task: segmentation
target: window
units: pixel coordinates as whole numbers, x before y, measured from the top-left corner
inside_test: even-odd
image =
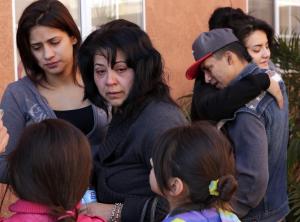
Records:
[[[275,33],[281,35],[285,35],[290,36],[293,32],[300,33],[300,0],[263,0],[265,1],[259,0],[248,0],[248,10],[249,14],[264,20],[274,27]]]
[[[275,13],[276,14],[278,19],[276,22],[276,31],[281,35],[285,35],[290,36],[293,32],[300,33],[300,0],[276,0],[276,4]]]
[[[253,16],[258,18],[262,19],[272,26],[274,26],[275,22],[274,21],[274,1],[272,0],[248,0],[248,13]]]
[[[81,32],[83,39],[92,31],[96,29],[100,25],[112,20],[122,18],[133,22],[137,24],[142,28],[145,28],[144,4],[144,0],[60,0],[68,9],[73,17]],[[26,6],[27,6],[35,0],[15,0],[13,1],[15,13],[14,20],[14,39],[16,34],[17,24],[19,19],[22,13]],[[24,75],[22,67],[19,56],[17,54],[17,50],[16,41],[14,41],[15,53],[15,67],[16,79],[23,75]]]

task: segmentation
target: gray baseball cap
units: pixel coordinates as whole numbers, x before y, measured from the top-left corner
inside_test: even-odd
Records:
[[[208,32],[204,32],[199,35],[193,43],[192,47],[193,53],[194,59],[195,57],[196,62],[194,63],[187,69],[186,74],[186,78],[190,80],[191,80],[197,77],[199,67],[203,61],[209,57],[214,53],[219,50],[231,43],[238,41],[239,41],[235,35],[233,33],[232,29],[226,28],[219,28],[217,29],[212,29],[212,30]]]

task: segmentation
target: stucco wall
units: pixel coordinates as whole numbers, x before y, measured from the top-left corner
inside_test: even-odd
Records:
[[[0,1],[0,28],[1,32],[0,37],[0,99],[2,96],[2,94],[8,83],[14,80],[13,56],[13,45],[12,22],[12,11],[11,9],[12,5],[11,1],[7,0],[8,1]]]
[[[195,38],[202,32],[208,30],[208,18],[215,8],[223,6],[231,6],[235,8],[238,7],[244,9],[246,8],[246,0],[166,0],[146,0],[146,30],[149,34],[156,48],[160,51],[164,58],[166,70],[169,75],[169,84],[171,87],[171,92],[174,98],[190,93],[192,91],[193,81],[186,80],[185,75],[185,71],[189,65],[194,62],[192,55],[191,45]]]

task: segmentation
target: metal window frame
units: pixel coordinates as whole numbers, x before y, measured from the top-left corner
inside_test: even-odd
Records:
[[[81,26],[81,30],[82,38],[84,39],[92,30],[92,19],[91,10],[92,6],[91,5],[91,1],[83,0],[79,0],[80,2],[80,12]],[[142,2],[142,26],[143,26],[142,29],[145,30],[146,30],[146,15],[145,17],[146,12],[146,8],[145,1],[147,0],[141,0]],[[112,0],[115,1],[116,9],[116,19],[120,18],[119,17],[119,0]]]
[[[300,8],[300,0],[275,0],[274,8],[274,12],[275,30],[275,34],[279,36],[280,35],[280,12],[279,10],[280,6],[284,5],[287,6],[299,6]],[[289,7],[288,27],[288,35],[291,35],[291,30],[292,32],[291,25],[291,15],[290,17],[291,11],[291,7]]]

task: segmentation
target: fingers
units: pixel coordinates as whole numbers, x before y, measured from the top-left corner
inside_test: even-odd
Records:
[[[9,136],[10,135],[6,134],[3,140],[1,138],[0,147],[0,153],[6,152],[5,151],[5,149],[8,143],[9,137]]]
[[[78,213],[81,214],[87,214],[87,207],[88,206],[84,205],[79,209]]]
[[[6,147],[8,143],[9,138],[9,134],[7,132],[7,128],[4,126],[3,125],[2,121],[0,121],[0,153],[4,152]]]
[[[275,80],[271,79],[270,80],[270,85],[267,91],[275,98],[278,105],[280,109],[283,108],[284,104],[284,101],[282,93],[280,87],[279,82]]]
[[[282,109],[284,106],[284,100],[282,94],[280,93],[281,94],[277,97],[276,98],[277,103],[280,109]]]
[[[85,204],[81,206],[79,210],[79,214],[84,214],[90,216],[95,216],[93,215],[93,211],[94,205],[96,203],[88,203],[90,204]]]

